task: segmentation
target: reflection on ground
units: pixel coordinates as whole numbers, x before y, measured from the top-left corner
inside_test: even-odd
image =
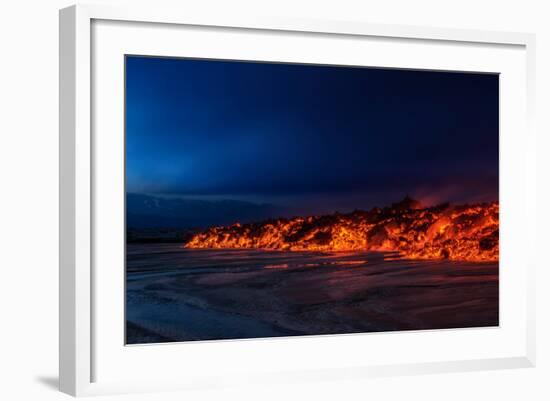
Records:
[[[337,253],[266,251],[260,250],[203,250],[183,249],[177,244],[130,244],[127,249],[127,344],[175,341],[225,339],[406,330],[498,326],[498,263],[482,263],[416,260],[404,260],[394,253],[341,252]]]

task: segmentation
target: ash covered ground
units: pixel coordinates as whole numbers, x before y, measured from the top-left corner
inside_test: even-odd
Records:
[[[126,307],[128,344],[200,340],[211,340],[390,331],[498,326],[498,262],[477,262],[442,260],[407,260],[394,252],[342,252],[280,251],[253,249],[183,249],[181,244],[127,244],[127,294]]]

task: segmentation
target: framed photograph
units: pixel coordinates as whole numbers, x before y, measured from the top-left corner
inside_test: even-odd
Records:
[[[534,134],[531,129],[534,76],[534,36],[527,34],[376,25],[365,23],[201,15],[145,9],[115,9],[102,6],[74,6],[60,11],[60,390],[73,395],[204,388],[252,383],[273,383],[534,366],[535,361],[533,252],[534,200]]]

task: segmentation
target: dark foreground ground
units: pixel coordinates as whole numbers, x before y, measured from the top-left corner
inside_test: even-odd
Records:
[[[126,331],[128,344],[197,340],[204,340],[408,330],[497,326],[498,322],[498,264],[462,262],[404,260],[391,253],[342,253],[286,252],[255,250],[198,250],[182,249],[180,244],[129,244],[127,250],[127,280]]]

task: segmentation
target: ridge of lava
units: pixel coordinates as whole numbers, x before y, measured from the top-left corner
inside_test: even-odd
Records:
[[[403,258],[414,259],[442,259],[468,261],[499,261],[499,202],[460,205],[442,204],[431,207],[425,207],[413,199],[407,197],[401,201],[385,208],[374,208],[368,211],[358,210],[346,214],[338,213],[316,216],[271,219],[247,224],[236,223],[231,225],[212,227],[195,234],[183,245],[187,248],[232,249],[252,248],[287,251],[325,251],[329,252],[346,251],[395,251],[400,253]]]

